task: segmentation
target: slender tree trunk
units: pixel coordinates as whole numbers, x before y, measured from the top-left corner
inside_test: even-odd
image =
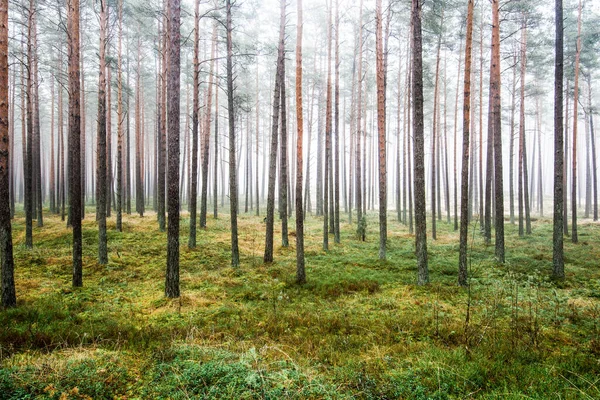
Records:
[[[554,115],[554,203],[553,230],[553,277],[556,279],[564,279],[565,275],[564,270],[563,243],[563,186],[563,112],[562,108],[563,100],[563,7],[562,0],[555,0],[555,70]]]
[[[469,172],[470,134],[471,80],[472,46],[473,24],[474,0],[469,0],[468,4],[465,53],[464,84],[463,107],[463,151],[461,177],[461,216],[460,229],[458,282],[460,286],[467,286],[468,282],[467,255],[467,242],[468,236],[469,214],[468,208],[469,204],[468,194]]]
[[[577,209],[578,202],[577,191],[577,151],[578,129],[578,114],[579,92],[579,74],[581,45],[581,13],[582,11],[581,0],[579,0],[578,17],[578,30],[575,65],[574,90],[573,113],[573,136],[572,147],[573,151],[572,162],[572,191],[571,195],[572,215],[572,233],[571,238],[573,243],[578,243]]]
[[[362,109],[363,101],[362,97],[363,75],[362,71],[363,55],[363,26],[362,22],[363,18],[363,0],[360,0],[358,39],[359,40],[358,51],[358,73],[357,77],[358,89],[357,101],[356,124],[356,153],[355,157],[356,171],[356,182],[355,186],[356,196],[357,221],[358,227],[359,239],[365,241],[365,231],[360,227],[364,224],[363,219],[363,198],[362,194],[363,190],[363,172],[361,166],[362,161],[361,156]]]
[[[387,210],[386,171],[386,121],[385,98],[385,73],[382,40],[382,9],[381,0],[377,0],[376,5],[376,50],[377,92],[377,117],[378,139],[379,167],[379,221],[380,229],[379,260],[386,260],[387,226]]]
[[[165,296],[169,298],[175,298],[180,296],[179,277],[179,214],[180,210],[179,199],[179,183],[180,133],[180,19],[181,5],[180,0],[168,0],[168,59],[167,86],[167,111],[168,119],[167,123],[168,135],[168,235],[167,259],[165,289]]]
[[[288,186],[287,135],[287,120],[285,78],[285,59],[282,65],[280,87],[281,93],[280,98],[281,104],[280,108],[281,116],[281,133],[280,164],[279,187],[280,209],[280,216],[282,224],[282,247],[289,247],[288,232]]]
[[[416,247],[417,265],[418,270],[417,281],[418,285],[424,285],[429,282],[427,248],[425,201],[424,142],[423,79],[422,44],[421,19],[422,5],[421,0],[412,0],[412,23],[413,33],[412,37],[413,43],[412,86],[414,107],[413,114],[414,158],[414,180],[415,202]]]
[[[591,146],[592,170],[593,196],[593,220],[598,222],[598,203],[597,176],[597,166],[595,140],[593,117],[592,97],[591,74],[588,78],[588,90],[589,122],[589,126]]]
[[[193,80],[192,131],[192,154],[190,203],[190,221],[188,246],[191,250],[196,247],[197,213],[197,195],[198,173],[198,159],[199,105],[199,21],[200,17],[199,10],[199,1],[195,1],[194,36],[193,73]],[[209,108],[207,111],[209,115],[211,111]]]
[[[431,209],[432,231],[432,239],[437,240],[436,213],[436,207],[437,197],[439,192],[436,188],[436,184],[438,181],[438,171],[437,167],[438,161],[436,158],[438,149],[438,138],[439,134],[438,129],[438,118],[439,96],[439,82],[440,60],[440,55],[442,36],[441,31],[438,37],[436,55],[436,62],[433,107],[432,137],[431,140]],[[440,26],[443,26],[443,10],[442,12]]]
[[[280,99],[281,93],[281,83],[282,71],[284,62],[285,30],[285,1],[281,0],[280,28],[278,46],[278,52],[273,103],[272,125],[270,151],[269,164],[269,176],[267,202],[266,227],[266,237],[264,259],[265,264],[273,261],[273,252],[274,240],[273,236],[275,207],[275,194],[276,172],[279,122],[281,101]]]
[[[515,223],[514,187],[514,147],[515,125],[516,99],[517,65],[517,53],[515,52],[513,56],[513,76],[511,97],[510,116],[510,127],[509,150],[509,193],[510,223],[514,225]]]
[[[122,70],[123,66],[122,55],[122,36],[123,0],[119,0],[118,7],[118,32],[117,87],[117,172],[116,209],[116,230],[121,232],[122,230],[123,189],[123,177],[124,173],[123,168],[123,145],[124,135],[123,124],[124,120],[123,105],[123,95]]]
[[[207,91],[207,100],[205,122],[203,127],[202,154],[202,185],[200,219],[200,225],[202,228],[206,228],[207,209],[208,184],[209,154],[210,133],[212,106],[212,93],[213,85],[214,67],[215,51],[217,43],[217,26],[215,22],[213,26],[211,57],[209,79]]]
[[[492,0],[493,25],[492,32],[492,57],[490,90],[492,93],[493,136],[494,140],[494,164],[495,216],[495,254],[498,262],[504,263],[505,259],[504,230],[504,200],[502,154],[501,116],[500,69],[500,35],[499,0]]]
[[[219,132],[218,128],[219,116],[219,107],[218,103],[219,95],[219,90],[215,90],[215,105],[214,138],[214,150],[215,154],[214,158],[213,191],[214,189],[213,198],[213,218],[216,219],[218,218],[218,176],[219,154],[219,149],[218,145],[219,141]]]
[[[297,153],[296,166],[297,170],[296,179],[296,274],[296,283],[301,284],[306,283],[304,248],[304,221],[302,196],[303,170],[303,125],[302,70],[302,41],[303,29],[302,0],[297,0],[297,7],[298,18],[297,27],[296,62],[296,89],[295,87],[296,101],[297,135]]]
[[[329,229],[328,224],[330,216],[330,212],[329,208],[330,202],[330,192],[332,184],[330,180],[331,149],[332,109],[331,57],[332,49],[332,21],[331,0],[327,6],[327,72],[326,95],[325,140],[324,183],[323,194],[324,198],[323,211],[323,250],[329,251]]]
[[[107,227],[106,223],[107,213],[107,181],[106,177],[107,171],[107,154],[106,150],[107,146],[106,139],[107,132],[106,125],[107,112],[106,107],[106,52],[107,40],[106,36],[108,28],[107,3],[103,0],[99,4],[100,9],[99,15],[100,29],[99,52],[99,66],[98,99],[97,136],[97,190],[96,217],[98,225],[98,260],[101,265],[108,264],[107,235]]]
[[[2,306],[7,308],[16,306],[16,297],[14,275],[14,266],[11,221],[11,213],[9,193],[10,167],[10,143],[8,122],[9,118],[8,45],[8,0],[0,0],[0,253]]]
[[[229,128],[229,176],[230,198],[231,230],[232,254],[232,267],[236,268],[239,267],[238,230],[237,224],[238,198],[236,170],[235,134],[234,119],[234,112],[233,59],[232,27],[231,4],[231,0],[226,0],[226,10],[227,20],[226,24],[227,34],[227,82],[228,104]],[[283,53],[283,48],[280,52]]]
[[[73,276],[72,283],[74,287],[82,287],[82,240],[81,217],[81,164],[80,133],[81,129],[80,120],[80,84],[79,57],[80,53],[79,32],[79,22],[80,18],[79,7],[79,0],[68,0],[68,22],[67,29],[70,39],[68,45],[69,75],[69,112],[70,160],[69,164],[70,178],[70,208],[73,231]]]
[[[169,28],[169,22],[165,12],[165,17],[163,20],[163,36],[161,49],[162,53],[162,68],[159,83],[159,113],[158,117],[160,122],[158,129],[158,153],[157,196],[158,219],[160,231],[165,231],[166,226],[165,203],[165,183],[166,167],[165,163],[166,159],[166,143],[167,137],[166,133],[167,127],[166,119],[167,109],[166,81],[168,72],[167,59],[168,47],[167,32]]]

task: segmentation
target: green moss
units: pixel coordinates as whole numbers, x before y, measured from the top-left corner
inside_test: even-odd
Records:
[[[97,265],[96,228],[92,213],[84,221],[84,288],[71,289],[71,232],[58,217],[46,215],[44,228],[34,228],[34,250],[25,250],[22,214],[14,220],[18,308],[0,311],[0,398],[15,399],[89,396],[93,398],[333,398],[404,398],[408,399],[485,398],[600,398],[597,378],[600,371],[600,269],[600,225],[580,224],[581,245],[565,242],[567,280],[562,282],[551,281],[551,222],[536,220],[533,235],[519,238],[515,228],[507,224],[507,263],[499,266],[493,260],[493,246],[486,246],[473,226],[470,242],[471,292],[456,286],[458,234],[445,222],[438,223],[438,240],[429,242],[431,286],[417,287],[414,239],[402,224],[389,220],[388,260],[379,262],[377,236],[367,234],[365,242],[356,239],[356,227],[342,222],[342,244],[331,244],[329,253],[322,251],[322,220],[309,216],[306,222],[307,285],[295,285],[295,253],[293,237],[289,248],[275,248],[275,263],[263,265],[264,225],[259,217],[240,215],[241,269],[230,269],[229,221],[225,213],[217,221],[209,217],[207,229],[198,231],[198,248],[187,249],[187,215],[182,218],[181,276],[182,298],[167,301],[163,295],[167,235],[158,231],[155,216],[124,216],[124,233],[114,231],[114,221],[109,222],[109,265]],[[368,215],[367,226],[377,227],[376,214]]]

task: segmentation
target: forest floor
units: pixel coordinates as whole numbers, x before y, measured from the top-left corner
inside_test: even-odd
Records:
[[[438,241],[429,240],[430,286],[417,287],[413,235],[390,214],[388,260],[379,262],[377,213],[369,214],[367,242],[358,241],[344,214],[342,224],[342,244],[335,245],[331,236],[329,253],[322,251],[322,219],[309,215],[306,225],[307,285],[295,285],[295,221],[290,219],[290,248],[276,247],[274,264],[263,265],[264,231],[263,217],[242,214],[239,219],[241,266],[237,271],[230,267],[230,235],[228,215],[208,219],[208,230],[198,230],[198,248],[187,249],[188,215],[181,215],[181,299],[167,300],[163,296],[167,235],[158,231],[155,214],[124,217],[124,233],[115,232],[114,214],[109,223],[109,265],[101,266],[96,263],[97,231],[91,207],[84,222],[84,288],[71,288],[71,232],[59,218],[45,213],[44,228],[34,228],[34,250],[24,249],[24,220],[21,214],[13,221],[18,308],[0,312],[0,399],[46,398],[143,399],[232,398],[352,398],[367,399],[524,398],[591,399],[600,397],[600,225],[582,220],[577,246],[565,239],[566,281],[554,282],[549,278],[552,264],[552,223],[548,218],[533,222],[533,234],[519,239],[516,226],[506,223],[507,263],[502,266],[494,264],[494,247],[485,245],[476,226],[470,230],[470,290],[457,287],[458,234],[445,220],[438,223]],[[276,243],[280,244],[280,225],[276,229]]]

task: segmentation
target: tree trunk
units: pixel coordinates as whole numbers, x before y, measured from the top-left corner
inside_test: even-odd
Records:
[[[469,204],[468,194],[469,170],[470,136],[471,79],[472,45],[474,0],[468,0],[465,54],[464,86],[463,105],[463,151],[461,177],[461,210],[459,254],[458,282],[460,286],[467,286],[468,282],[467,255],[467,242],[468,236],[469,214],[468,208]]]
[[[207,209],[208,181],[210,131],[212,107],[212,93],[213,85],[214,67],[215,51],[217,44],[217,26],[215,22],[213,26],[211,56],[210,69],[207,93],[207,101],[205,119],[205,123],[203,127],[202,154],[202,185],[200,219],[200,226],[206,229]]]
[[[303,115],[302,92],[302,41],[303,29],[302,0],[297,0],[297,7],[298,18],[297,27],[296,62],[296,88],[295,86],[296,102],[297,134],[297,153],[296,166],[297,170],[296,179],[296,274],[296,283],[301,284],[306,283],[304,248],[304,220],[302,194],[303,172]]]
[[[9,119],[8,46],[8,0],[0,0],[0,253],[2,306],[6,308],[16,306],[16,297],[14,275],[14,266],[11,221],[11,213],[9,193],[10,167],[10,156]]]
[[[167,262],[165,288],[165,296],[169,298],[180,297],[179,278],[179,179],[180,137],[180,19],[181,5],[180,0],[168,0],[168,53],[167,92],[168,101],[167,108],[168,119],[167,123],[168,135],[168,233]]]
[[[414,104],[413,115],[414,157],[414,185],[415,207],[416,249],[417,265],[418,271],[417,282],[420,286],[429,283],[427,248],[425,195],[424,145],[423,76],[422,45],[421,18],[422,5],[421,0],[412,0],[413,58],[413,62],[412,66],[413,70],[412,78],[413,104]]]
[[[385,73],[382,40],[382,9],[381,0],[377,0],[376,5],[376,56],[377,112],[378,143],[379,163],[379,220],[380,230],[379,253],[379,260],[386,260],[387,226],[387,205],[386,176],[386,121],[385,98]]]
[[[70,209],[73,232],[73,276],[72,283],[74,287],[82,287],[82,239],[81,216],[81,164],[80,133],[81,129],[80,120],[80,83],[79,58],[80,54],[79,31],[79,22],[80,18],[79,7],[79,0],[68,0],[68,22],[67,31],[70,39],[68,45],[69,75],[69,112],[70,160],[69,164],[70,178]]]
[[[227,82],[228,104],[229,130],[229,176],[230,198],[231,230],[232,254],[232,267],[236,268],[239,267],[238,230],[237,224],[238,197],[236,171],[235,132],[234,120],[233,65],[232,21],[231,10],[231,0],[226,0],[226,10],[227,20],[226,24],[227,34]],[[281,53],[284,53],[282,48]]]
[[[280,108],[281,116],[281,145],[279,185],[280,211],[280,216],[282,224],[282,247],[289,247],[288,232],[288,177],[287,144],[287,120],[285,78],[285,59],[282,64],[280,88],[281,92],[280,98],[281,104]]]
[[[270,148],[269,167],[266,222],[266,235],[264,259],[265,264],[273,261],[273,248],[274,242],[273,233],[274,225],[275,203],[276,166],[277,160],[278,134],[281,99],[280,101],[281,91],[281,72],[283,68],[284,61],[285,31],[285,1],[281,0],[280,26],[277,63],[274,88],[271,140]]]
[[[577,210],[578,201],[577,200],[577,151],[578,129],[579,78],[580,55],[581,51],[581,0],[579,0],[578,17],[578,32],[576,50],[575,68],[574,87],[573,116],[573,136],[572,147],[573,151],[572,162],[572,191],[571,195],[572,215],[572,233],[571,238],[573,243],[578,243]]]
[[[123,8],[123,0],[119,0],[118,5],[118,19],[119,29],[118,33],[117,88],[117,163],[116,214],[116,230],[120,232],[122,231],[122,219],[123,197],[123,177],[124,173],[123,168],[123,145],[124,135],[123,124],[124,120],[123,105],[123,96],[122,69],[123,65],[122,58],[122,30]]]
[[[495,254],[498,262],[504,263],[505,259],[504,230],[504,199],[502,154],[501,115],[500,50],[500,35],[499,0],[492,0],[493,23],[492,34],[492,57],[490,90],[492,94],[493,106],[492,105],[493,127],[494,149],[494,176],[495,180],[494,184],[495,196]]]
[[[195,1],[194,36],[193,71],[193,80],[192,131],[192,157],[190,199],[190,220],[188,246],[191,250],[196,247],[197,215],[197,195],[198,173],[198,159],[199,105],[199,21],[200,17],[199,10],[199,1]],[[208,115],[212,111],[208,108]]]
[[[106,38],[108,27],[107,5],[105,1],[101,0],[99,4],[100,10],[99,15],[100,29],[99,52],[99,70],[98,93],[97,141],[97,189],[96,217],[98,225],[98,262],[102,265],[108,264],[107,237],[107,227],[106,223],[107,213],[107,181],[106,176],[107,172],[106,163],[107,163],[106,140],[107,131],[106,126],[107,111],[106,110],[106,54],[107,38]]]
[[[563,243],[563,197],[563,111],[562,109],[563,99],[563,7],[562,0],[555,0],[555,65],[554,120],[554,203],[553,230],[553,277],[556,279],[564,279],[565,275],[564,270]]]
[[[591,74],[588,78],[588,90],[589,122],[589,126],[591,146],[592,168],[593,196],[593,220],[598,222],[598,216],[597,175],[597,167],[595,141],[594,128],[592,106],[592,97]]]

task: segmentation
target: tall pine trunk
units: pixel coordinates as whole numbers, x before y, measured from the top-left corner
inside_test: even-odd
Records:
[[[168,239],[165,290],[165,296],[169,298],[175,298],[180,296],[179,277],[179,215],[180,211],[179,192],[180,125],[180,19],[181,5],[180,0],[168,0],[168,17],[169,21],[168,32],[168,49],[167,96],[168,100],[167,107],[168,151],[168,199],[167,203],[168,211],[168,230],[167,235]]]
[[[417,278],[417,284],[422,285],[429,283],[427,248],[425,192],[424,146],[423,73],[421,20],[422,4],[421,0],[412,0],[413,55],[412,74],[412,78],[413,106],[414,166],[415,225],[416,235],[416,252],[418,273]]]
[[[11,221],[11,212],[9,192],[10,180],[10,157],[15,155],[10,153],[9,118],[8,47],[8,0],[0,0],[0,264],[2,307],[16,307],[16,297],[14,275],[14,266]]]
[[[564,279],[563,232],[563,157],[563,67],[563,5],[562,0],[555,0],[555,71],[554,94],[554,202],[553,225],[553,277],[556,279]]]

